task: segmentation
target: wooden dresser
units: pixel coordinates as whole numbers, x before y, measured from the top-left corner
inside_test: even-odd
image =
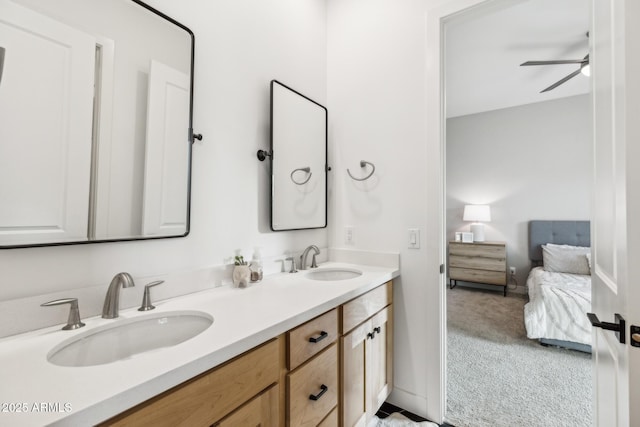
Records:
[[[489,284],[503,287],[503,292],[506,297],[507,283],[506,248],[505,242],[490,242],[492,241],[467,243],[455,241],[450,241],[448,254],[450,287],[452,288],[460,281]]]

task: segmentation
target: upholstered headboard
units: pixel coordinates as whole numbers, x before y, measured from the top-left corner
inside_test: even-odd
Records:
[[[568,221],[534,220],[529,222],[529,258],[535,264],[540,264],[542,261],[542,250],[541,245],[548,243],[587,247],[591,247],[590,234],[590,221]]]

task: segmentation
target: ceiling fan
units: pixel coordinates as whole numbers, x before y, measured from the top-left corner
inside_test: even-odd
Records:
[[[579,64],[580,66],[577,70],[568,75],[550,86],[542,90],[540,93],[543,93],[552,90],[561,85],[581,73],[587,76],[590,76],[589,55],[587,54],[583,59],[569,60],[560,60],[538,61],[528,61],[519,65],[524,66],[549,65],[566,64]]]
[[[548,65],[571,64],[579,64],[579,68],[575,71],[560,80],[548,87],[539,92],[542,93],[552,90],[561,85],[581,73],[589,77],[590,73],[589,57],[588,53],[583,59],[567,60],[558,60],[536,61],[528,61],[519,65],[522,66],[529,66]],[[589,35],[587,32],[587,38]]]

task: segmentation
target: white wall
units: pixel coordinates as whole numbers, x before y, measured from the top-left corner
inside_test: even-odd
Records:
[[[141,294],[145,277],[195,270],[227,263],[237,249],[243,250],[245,257],[250,257],[254,246],[262,246],[265,257],[277,255],[289,250],[301,250],[311,243],[326,248],[328,239],[327,229],[274,233],[269,230],[269,194],[268,163],[257,161],[256,150],[269,147],[269,81],[274,78],[299,90],[321,103],[326,102],[326,4],[324,0],[242,0],[174,2],[170,0],[155,0],[148,3],[191,28],[196,38],[194,116],[194,129],[205,136],[193,148],[191,232],[188,237],[176,239],[7,250],[0,250],[0,337],[29,328],[66,322],[66,307],[42,308],[38,305],[53,296],[85,295],[79,304],[83,316],[98,315],[110,279],[120,271],[127,271],[140,280],[134,291]],[[176,284],[167,281],[164,292],[181,293]],[[29,299],[32,303],[16,314],[17,301]],[[127,307],[139,303],[137,295]]]
[[[503,241],[507,243],[507,265],[516,267],[519,292],[523,292],[526,279],[531,264],[528,257],[528,221],[538,219],[561,220],[588,220],[590,216],[590,194],[592,186],[592,162],[589,94],[447,119],[447,238],[453,239],[455,231],[469,231],[469,224],[462,221],[464,204],[490,204],[492,221],[485,224],[485,239]]]
[[[427,349],[436,345],[437,337],[429,336],[423,326],[432,320],[432,311],[426,310],[429,288],[437,285],[426,280],[430,266],[426,259],[426,246],[436,242],[437,237],[427,235],[426,163],[425,100],[425,11],[428,0],[328,0],[328,94],[330,153],[333,175],[334,202],[331,217],[331,246],[364,250],[401,252],[401,277],[394,281],[395,361],[394,392],[392,400],[415,412],[425,414],[428,377],[432,383],[439,383],[439,366],[427,366]],[[346,174],[347,167],[356,177],[364,174],[359,165],[360,160],[370,161],[376,165],[376,172],[368,181],[355,182]],[[408,249],[408,228],[421,228],[421,249]],[[345,226],[353,226],[354,244],[345,244],[344,231]]]

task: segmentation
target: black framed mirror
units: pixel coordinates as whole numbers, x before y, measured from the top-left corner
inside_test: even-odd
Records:
[[[4,52],[4,63],[0,85],[0,248],[10,248],[180,237],[189,234],[190,192],[192,144],[194,35],[187,27],[138,0],[0,0],[0,46]]]
[[[271,230],[276,231],[322,228],[327,227],[327,173],[329,169],[327,163],[327,109],[317,102],[276,80],[272,80],[270,85],[271,105]]]

